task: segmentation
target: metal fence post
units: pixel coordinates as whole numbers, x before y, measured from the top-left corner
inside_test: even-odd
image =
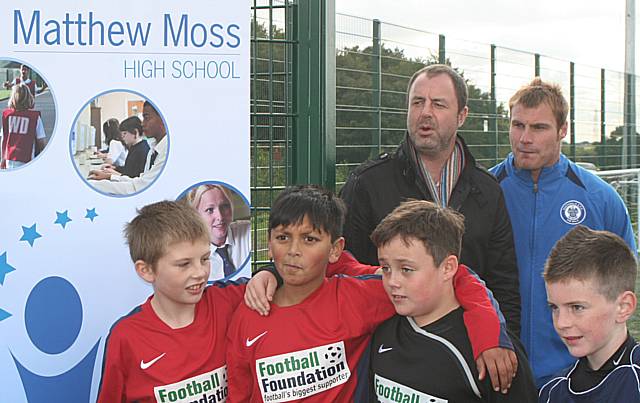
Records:
[[[491,108],[493,117],[489,120],[490,124],[489,131],[494,133],[495,142],[494,159],[493,165],[497,165],[499,158],[499,141],[498,122],[497,111],[496,88],[496,45],[491,44],[490,49],[490,86]]]
[[[571,159],[574,160],[576,159],[576,149],[575,126],[575,66],[574,62],[570,62],[570,120],[570,149]]]
[[[636,241],[640,240],[640,206],[636,206]],[[636,175],[636,202],[640,201],[640,171],[638,171]]]
[[[635,75],[630,73],[625,73],[625,88],[624,111],[624,124],[627,140],[628,138],[628,158],[630,167],[636,167],[637,161],[637,155],[636,146],[637,142],[635,101]]]
[[[373,46],[372,69],[372,106],[375,112],[373,125],[375,131],[372,135],[372,145],[377,145],[377,147],[372,147],[371,149],[370,158],[374,158],[381,153],[382,132],[381,127],[381,82],[382,78],[381,73],[382,66],[381,65],[381,55],[382,51],[381,46],[381,25],[380,20],[374,19],[373,22]]]
[[[335,0],[298,0],[295,12],[295,29],[297,33],[298,43],[293,52],[293,63],[296,74],[294,81],[295,109],[293,143],[293,182],[301,184],[306,183],[320,184],[329,189],[335,189]]]
[[[540,76],[540,54],[536,53],[535,55],[534,53],[534,76],[536,77]]]
[[[606,106],[605,99],[605,69],[601,69],[600,80],[600,127],[601,147],[602,151],[600,157],[600,167],[602,168],[606,167],[607,163],[606,125],[605,120],[606,116],[605,111]]]
[[[446,62],[446,55],[445,40],[445,36],[441,34],[439,36],[439,47],[438,60],[440,64],[445,64]]]

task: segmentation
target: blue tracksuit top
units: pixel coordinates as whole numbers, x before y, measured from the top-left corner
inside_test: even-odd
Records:
[[[554,330],[542,274],[545,261],[555,243],[575,225],[581,224],[595,230],[606,230],[621,236],[636,253],[636,249],[633,231],[626,207],[619,195],[611,186],[594,174],[576,165],[563,155],[555,165],[543,168],[535,186],[529,170],[515,168],[513,156],[511,152],[505,160],[489,170],[496,176],[502,187],[512,225],[519,273],[521,302],[521,338],[529,357],[538,388],[545,383],[550,377],[575,361]]]

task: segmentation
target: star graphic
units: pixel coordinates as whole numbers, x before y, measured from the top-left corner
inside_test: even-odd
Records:
[[[7,263],[7,254],[5,251],[0,257],[0,285],[4,285],[5,275],[9,273],[16,270],[16,269]]]
[[[65,212],[56,212],[57,218],[54,224],[60,224],[64,230],[64,227],[65,229],[67,223],[71,221],[72,221],[72,219],[68,217],[68,210],[63,211]]]
[[[20,237],[20,241],[26,241],[31,245],[29,246],[33,246],[35,239],[42,237],[36,230],[36,225],[35,223],[30,227],[28,227],[22,226],[23,234],[21,238]]]
[[[87,213],[86,212],[85,218],[87,218],[91,220],[93,222],[94,220],[98,215],[95,210],[95,208],[91,209],[86,209]]]
[[[0,321],[2,321],[13,315],[1,309],[0,309]]]

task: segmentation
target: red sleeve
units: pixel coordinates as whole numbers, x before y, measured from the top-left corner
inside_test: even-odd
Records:
[[[121,352],[119,339],[116,334],[114,338],[110,334],[105,344],[105,350],[103,360],[103,368],[101,381],[98,396],[97,403],[126,402],[125,389],[125,379],[121,362]]]
[[[454,278],[454,283],[455,295],[458,301],[464,310],[463,318],[470,340],[473,352],[474,358],[478,358],[479,354],[488,349],[500,346],[500,338],[501,326],[498,313],[494,307],[488,295],[488,290],[481,281],[477,277],[470,273],[470,271],[465,265],[459,265],[458,270]]]
[[[226,400],[227,403],[240,402],[250,402],[254,382],[252,370],[253,358],[246,355],[247,349],[242,347],[246,336],[242,330],[243,314],[247,308],[241,305],[240,308],[235,312],[227,333],[226,358],[228,387],[229,393]]]
[[[337,262],[328,264],[326,276],[331,277],[338,274],[342,274],[352,276],[364,275],[369,274],[374,274],[379,267],[380,266],[371,266],[358,262],[353,255],[346,251],[343,251]]]
[[[229,303],[232,312],[244,301],[244,297],[246,286],[248,279],[244,278],[237,279],[239,280],[217,281],[212,283],[208,292],[215,292],[224,296],[223,300]]]
[[[348,320],[348,326],[353,326],[357,328],[364,326],[364,330],[354,330],[354,332],[372,333],[377,326],[395,314],[395,309],[383,287],[381,278],[377,275],[367,275],[354,278],[348,277],[331,279],[328,281],[338,281],[340,298],[338,304],[341,311],[347,315],[346,318],[354,318]]]

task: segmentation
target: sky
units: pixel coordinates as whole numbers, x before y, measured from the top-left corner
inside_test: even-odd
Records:
[[[447,57],[452,57],[452,64],[464,71],[465,78],[486,92],[490,89],[489,44],[498,46],[496,69],[497,73],[496,98],[505,105],[513,92],[533,77],[533,53],[541,54],[542,78],[560,84],[565,94],[569,94],[569,61],[576,63],[576,130],[579,140],[599,140],[600,68],[607,68],[607,130],[612,130],[622,123],[623,89],[623,76],[617,73],[625,70],[625,0],[602,1],[588,0],[470,0],[443,1],[424,0],[336,0],[336,13],[382,21],[382,39],[392,38],[397,43],[385,43],[390,49],[398,45],[410,57],[423,56],[432,49],[437,49],[437,35],[420,35],[413,30],[396,28],[390,24],[446,36]],[[336,21],[337,31],[336,40],[337,46],[370,45],[371,25],[368,21],[338,16]],[[637,62],[636,75],[640,70],[640,66]],[[504,48],[517,50],[523,52],[513,52]]]
[[[624,70],[625,0],[602,1],[588,0],[462,0],[451,1],[417,0],[336,0],[336,12],[371,19],[377,18],[382,21],[444,35],[453,38],[474,41],[536,53],[585,65],[620,71]]]

